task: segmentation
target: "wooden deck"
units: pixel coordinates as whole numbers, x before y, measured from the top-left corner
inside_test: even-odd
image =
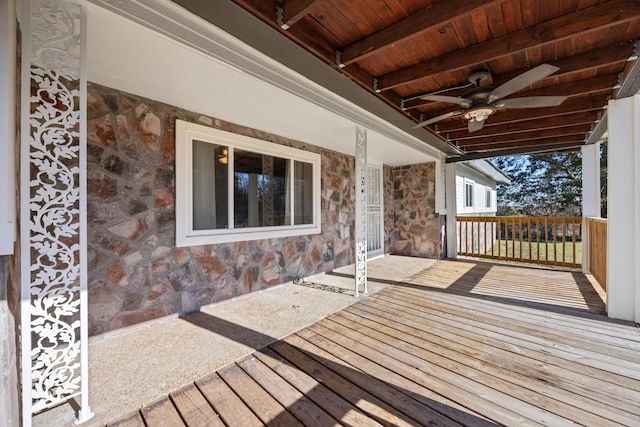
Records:
[[[113,426],[237,426],[272,425],[290,426],[369,425],[457,425],[478,426],[501,425],[539,425],[640,426],[640,331],[632,324],[611,321],[599,314],[604,307],[600,295],[581,274],[504,266],[494,264],[444,261],[398,284],[389,287],[313,325],[248,356],[108,425]]]

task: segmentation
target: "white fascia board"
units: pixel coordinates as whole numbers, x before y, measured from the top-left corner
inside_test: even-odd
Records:
[[[16,62],[16,46],[15,5],[13,0],[0,1],[0,255],[12,254],[14,250],[15,232],[15,166],[14,155],[16,123],[15,116],[15,98],[16,82],[15,78]]]
[[[505,184],[507,185],[511,183],[511,178],[506,175],[503,171],[496,166],[491,161],[486,159],[480,160],[472,160],[462,163],[474,170],[484,175],[494,181],[498,184]]]
[[[439,160],[441,151],[374,114],[296,72],[210,23],[168,0],[88,0],[92,3],[113,12],[158,33],[240,70],[245,73],[354,122],[354,126],[361,126],[427,155],[434,160]]]

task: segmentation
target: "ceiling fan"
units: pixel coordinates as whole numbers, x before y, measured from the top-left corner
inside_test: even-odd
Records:
[[[476,86],[460,97],[437,95],[426,95],[419,98],[425,100],[450,103],[459,105],[465,108],[440,115],[419,123],[412,128],[419,128],[452,117],[461,115],[468,123],[468,132],[474,132],[482,129],[487,118],[498,110],[508,108],[536,108],[551,107],[559,105],[568,97],[564,96],[537,96],[501,99],[524,88],[556,72],[560,68],[547,64],[542,64],[513,78],[495,89],[489,86],[480,86],[490,75],[488,70],[483,69],[472,72],[467,79]]]

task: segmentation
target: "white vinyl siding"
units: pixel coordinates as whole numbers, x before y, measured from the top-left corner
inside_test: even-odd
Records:
[[[457,215],[493,215],[496,211],[496,183],[482,174],[462,164],[458,164],[456,168],[456,181]],[[472,187],[472,202],[470,205],[467,195],[468,187]]]

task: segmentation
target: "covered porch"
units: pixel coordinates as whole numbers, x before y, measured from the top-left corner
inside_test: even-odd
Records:
[[[326,425],[336,424],[385,425],[455,425],[536,424],[632,425],[640,421],[640,411],[636,404],[640,396],[640,334],[633,324],[604,317],[605,293],[590,276],[575,272],[467,261],[439,261],[432,265],[425,259],[388,256],[369,263],[371,294],[356,301],[340,287],[352,285],[353,271],[343,269],[309,279],[305,286],[291,284],[220,305],[158,325],[113,337],[108,349],[120,339],[131,361],[134,341],[146,356],[139,362],[152,363],[155,369],[127,372],[113,355],[101,355],[114,366],[100,366],[101,371],[112,372],[97,385],[98,375],[89,374],[92,395],[111,395],[113,409],[100,413],[86,425],[206,425]],[[221,338],[225,349],[244,348],[235,357],[220,360],[204,374],[171,378],[170,367],[190,365],[165,347],[219,350],[210,343]],[[326,316],[295,329],[299,309],[305,310],[308,298],[325,303]],[[162,379],[147,383],[144,390],[133,390],[133,383],[157,370],[164,372]],[[35,425],[51,425],[55,410],[35,417]],[[136,402],[135,392],[156,392],[155,398]],[[226,319],[221,327],[225,312],[237,314],[239,308],[246,316]],[[174,332],[157,341],[151,337],[161,330]],[[274,329],[274,309],[283,313]],[[251,300],[255,310],[241,309]],[[104,344],[93,342],[95,350]],[[104,406],[110,399],[99,399]]]
[[[378,64],[343,63],[343,48],[361,35],[350,34],[318,51],[274,34],[272,13],[290,14],[291,6],[303,7],[276,27],[283,31],[327,16],[320,1],[264,1],[265,10],[253,10],[251,2],[228,0],[202,11],[207,2],[157,0],[15,1],[0,3],[4,39],[0,39],[0,56],[9,60],[0,75],[7,113],[0,115],[9,135],[0,144],[6,179],[0,180],[0,299],[1,348],[9,348],[0,409],[12,425],[72,425],[74,421],[98,426],[124,415],[125,424],[245,424],[239,413],[265,424],[425,424],[432,419],[445,424],[637,424],[638,334],[632,323],[604,318],[605,304],[610,318],[640,319],[637,200],[638,135],[640,68],[635,41],[640,34],[640,7],[631,1],[585,2],[571,10],[544,8],[532,16],[516,1],[480,1],[472,8],[435,3],[437,14],[417,2],[406,18],[420,27],[406,38],[425,37],[424,46],[459,35],[448,21],[473,23],[486,16],[487,35],[463,37],[412,66],[449,58],[442,67],[391,86],[389,70],[401,71],[412,63]],[[368,168],[378,168],[379,196],[376,207],[380,253],[435,258],[456,257],[456,163],[501,155],[582,148],[585,164],[597,160],[597,144],[608,124],[612,143],[610,187],[618,190],[610,200],[607,296],[583,274],[449,261],[411,268],[389,255],[381,259],[380,275],[368,272],[372,295],[358,300],[341,288],[363,285],[369,233],[364,207]],[[284,208],[287,229],[243,232],[240,219],[206,228],[222,238],[186,244],[179,239],[192,217],[179,209],[196,204],[179,192],[194,166],[180,156],[198,142],[177,129],[180,120],[235,136],[217,145],[209,163],[228,164],[232,155],[251,148],[262,157],[263,176],[274,178],[273,158],[312,165],[313,179],[303,176],[313,216],[298,223]],[[568,103],[550,112],[495,115],[484,130],[471,125],[479,116],[461,115],[470,122],[459,128],[460,113],[421,101],[435,90],[461,91],[481,64],[497,91],[539,67],[559,71],[511,87],[534,99],[560,90]],[[597,169],[592,166],[584,190],[584,217],[597,216]],[[49,63],[39,56],[49,30],[65,34],[56,50],[69,54]],[[563,129],[563,135],[542,134],[542,125],[572,122],[579,113],[590,130]],[[282,186],[290,210],[307,210],[291,184]],[[233,159],[227,169],[227,218],[234,212]],[[399,15],[377,50],[394,45],[393,28],[412,27]],[[507,62],[498,53],[514,40],[526,42]],[[273,227],[270,197],[265,197],[263,226]],[[257,197],[255,176],[248,178],[247,205]],[[479,139],[498,137],[488,152]],[[290,184],[295,178],[294,168],[283,168]],[[229,398],[216,402],[204,389]],[[260,300],[252,310],[239,303]],[[54,29],[46,16],[60,16]],[[505,28],[488,28],[493,22],[504,22]],[[355,23],[375,22],[353,15]],[[362,33],[374,35],[378,23]],[[512,22],[510,11],[525,21]],[[537,44],[537,35],[553,35]]]

